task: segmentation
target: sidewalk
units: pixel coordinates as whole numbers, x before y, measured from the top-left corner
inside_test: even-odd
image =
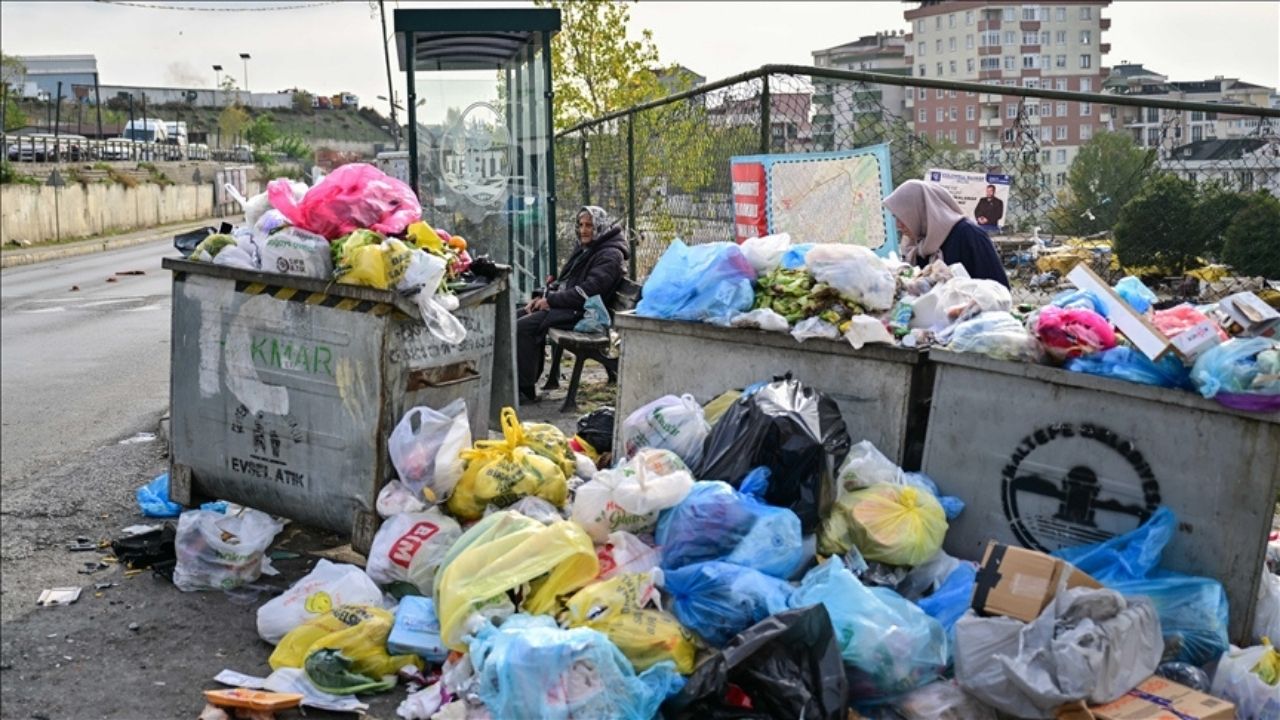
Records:
[[[6,248],[0,251],[0,268],[9,268],[51,260],[63,259],[162,240],[172,240],[173,235],[207,226],[217,227],[223,220],[222,216],[154,227],[120,234],[66,243],[22,248]]]

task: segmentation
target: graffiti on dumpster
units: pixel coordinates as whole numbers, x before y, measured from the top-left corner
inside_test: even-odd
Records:
[[[466,329],[467,335],[461,343],[452,345],[435,338],[424,325],[413,323],[401,323],[395,330],[395,342],[388,352],[388,360],[394,364],[406,364],[413,368],[439,365],[456,358],[465,358],[473,354],[482,354],[494,347],[493,313],[477,314],[467,312],[457,316]]]
[[[321,344],[309,345],[300,341],[296,343],[289,339],[263,335],[250,335],[250,356],[254,363],[282,370],[304,371],[308,373],[334,376],[332,365],[333,349]]]
[[[1046,552],[1062,547],[1098,542],[1136,528],[1153,513],[1161,502],[1159,485],[1149,464],[1132,441],[1100,425],[1089,423],[1060,423],[1037,429],[1022,439],[1002,470],[1002,507],[1015,536],[1024,546]]]
[[[291,444],[303,443],[305,435],[298,420],[291,415],[281,416],[285,427],[268,427],[267,415],[260,411],[252,415],[246,405],[239,404],[229,429],[234,433],[242,435],[249,434],[251,438],[251,450],[244,456],[231,456],[229,460],[230,470],[256,479],[269,480],[291,487],[306,488],[306,474],[289,469],[288,461],[281,457],[286,441]]]

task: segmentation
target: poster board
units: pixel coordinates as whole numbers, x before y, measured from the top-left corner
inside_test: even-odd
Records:
[[[1008,206],[1011,175],[1002,174],[960,171],[932,168],[925,173],[925,181],[940,184],[953,196],[964,212],[966,216],[989,231],[999,232],[998,228],[1009,224]],[[984,202],[990,187],[992,199]],[[984,223],[979,220],[984,215],[989,222]]]
[[[881,202],[893,190],[888,145],[882,144],[848,151],[741,156],[731,158],[736,241],[781,232],[789,233],[794,243],[827,242],[864,245],[883,256],[898,250],[896,223]]]

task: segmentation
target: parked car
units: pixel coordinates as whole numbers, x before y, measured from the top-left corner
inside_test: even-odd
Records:
[[[15,136],[6,149],[6,156],[10,161],[27,162],[55,162],[59,159],[76,162],[87,157],[87,138],[81,135],[55,135],[51,133],[36,133],[28,135]]]

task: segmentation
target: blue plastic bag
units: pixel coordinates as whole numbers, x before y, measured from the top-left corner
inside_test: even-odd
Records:
[[[789,578],[799,570],[806,559],[799,517],[789,509],[766,505],[761,498],[767,488],[768,469],[756,468],[744,478],[740,491],[721,481],[699,481],[679,504],[661,512],[655,535],[656,544],[662,549],[662,568],[672,570],[696,563],[715,560],[746,566],[775,577]]]
[[[1204,398],[1212,398],[1221,393],[1263,395],[1280,395],[1280,380],[1275,376],[1280,369],[1280,341],[1267,338],[1233,338],[1213,347],[1198,358],[1191,373],[1191,379]]]
[[[932,594],[919,600],[917,604],[928,615],[939,621],[948,637],[949,647],[954,637],[954,626],[970,607],[976,580],[977,569],[972,563],[961,562]]]
[[[1216,580],[1160,570],[1158,566],[1162,552],[1176,531],[1176,517],[1170,509],[1161,507],[1139,528],[1101,543],[1057,550],[1053,554],[1066,560],[1108,587],[1128,596],[1148,596],[1156,607],[1165,641],[1165,661],[1180,661],[1199,666],[1212,661],[1228,649],[1228,602],[1222,585]]]
[[[499,627],[486,623],[476,634],[468,649],[478,680],[478,694],[494,718],[522,718],[542,720],[567,720],[571,718],[616,718],[626,720],[650,720],[666,698],[680,691],[685,681],[671,661],[663,661],[636,675],[630,662],[606,635],[588,628],[560,629],[551,617],[514,614]]]
[[[749,310],[754,302],[755,271],[735,243],[719,242],[690,246],[676,238],[661,257],[643,287],[642,296],[635,313],[640,316],[667,319],[714,322],[727,325],[732,315]]]
[[[1064,367],[1070,371],[1161,387],[1191,389],[1191,384],[1187,369],[1174,353],[1166,354],[1157,364],[1140,352],[1125,346],[1118,346],[1089,355],[1068,360]]]
[[[943,509],[945,517],[949,521],[955,520],[962,512],[965,506],[964,501],[958,497],[954,496],[943,495],[934,481],[927,474],[916,472],[903,472],[907,484],[925,488],[936,498]]]
[[[750,568],[725,562],[712,561],[694,564],[664,573],[663,589],[671,596],[670,609],[682,625],[695,632],[712,646],[721,647],[736,635],[772,614],[779,608],[786,608],[793,587],[786,581],[766,575]]]
[[[1052,305],[1061,308],[1086,309],[1094,311],[1104,318],[1108,317],[1108,310],[1106,305],[1100,297],[1092,291],[1086,290],[1075,290],[1061,293],[1051,301]]]
[[[136,498],[140,509],[144,515],[148,517],[165,518],[178,517],[183,509],[181,505],[169,501],[169,473],[164,473],[136,490]]]
[[[783,254],[780,264],[783,269],[799,269],[804,267],[807,254],[814,247],[814,243],[805,243],[803,244],[793,245]]]
[[[589,333],[597,333],[602,332],[612,324],[608,311],[599,295],[593,295],[584,301],[584,315],[573,328],[574,332]]]
[[[1113,288],[1116,293],[1135,310],[1140,313],[1146,313],[1158,299],[1154,292],[1149,289],[1140,279],[1134,276],[1125,276]]]
[[[789,607],[801,607],[821,603],[827,608],[839,642],[849,684],[850,698],[859,705],[871,707],[936,680],[944,673],[949,663],[946,635],[941,624],[890,588],[867,588],[836,557],[809,571],[788,599]],[[771,607],[771,613],[785,608]]]

